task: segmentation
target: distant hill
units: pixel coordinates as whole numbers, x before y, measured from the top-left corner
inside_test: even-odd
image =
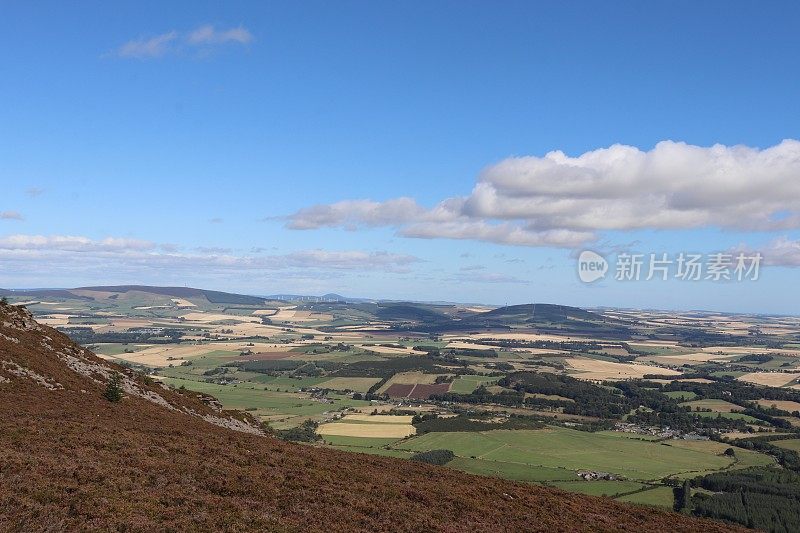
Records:
[[[421,463],[287,443],[263,434],[257,422],[247,414],[220,410],[213,398],[183,390],[174,390],[102,360],[55,330],[38,324],[25,308],[0,304],[0,529],[11,531],[429,531],[467,532],[497,530],[516,531],[728,531],[734,528],[665,511],[516,482],[475,476]],[[112,373],[122,372],[123,400],[114,404],[103,397]]]
[[[571,319],[590,320],[602,320],[601,316],[591,312],[579,308],[552,304],[524,304],[501,307],[481,314],[480,318],[517,319],[526,322],[558,322]]]
[[[122,285],[118,286],[100,286],[80,287],[72,289],[32,289],[18,290],[0,289],[0,296],[7,296],[22,297],[34,299],[46,299],[50,298],[90,300],[94,299],[92,292],[98,293],[97,297],[109,293],[124,294],[130,292],[137,292],[177,298],[204,298],[210,302],[219,304],[262,305],[266,300],[260,297],[185,287],[167,287],[136,285]]]
[[[164,287],[137,285],[125,285],[121,286],[104,286],[82,287],[72,290],[103,292],[109,292],[124,293],[132,291],[136,291],[172,297],[181,298],[204,297],[211,303],[230,304],[257,305],[264,303],[264,298],[252,296],[200,289],[184,287]]]

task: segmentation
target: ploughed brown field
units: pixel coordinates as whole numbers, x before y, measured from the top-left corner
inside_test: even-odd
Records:
[[[419,463],[286,443],[264,435],[246,414],[221,411],[212,400],[190,392],[180,393],[126,373],[124,399],[116,404],[103,399],[103,390],[113,367],[52,329],[37,324],[25,310],[0,304],[0,529],[14,531],[183,531],[310,531],[579,531],[723,531],[731,529],[723,524],[690,518],[674,513],[513,482],[474,476]]]
[[[388,387],[385,392],[392,398],[428,399],[431,395],[442,394],[448,392],[450,387],[450,383],[442,383],[440,384],[393,384]]]

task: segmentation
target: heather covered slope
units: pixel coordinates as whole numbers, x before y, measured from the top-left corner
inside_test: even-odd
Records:
[[[0,304],[0,529],[5,531],[114,530],[289,530],[368,531],[429,530],[452,531],[497,530],[618,530],[725,531],[722,524],[703,522],[676,514],[512,482],[477,477],[422,464],[285,443],[260,434],[256,424],[244,415],[223,412],[207,399],[164,389],[161,385],[130,376],[125,381],[126,396],[121,403],[110,403],[101,396],[112,367],[54,330],[38,325],[25,310]]]

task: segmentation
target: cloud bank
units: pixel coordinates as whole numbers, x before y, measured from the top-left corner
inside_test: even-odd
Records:
[[[762,149],[744,146],[696,146],[680,142],[663,141],[647,152],[627,145],[615,145],[571,157],[556,150],[543,156],[510,157],[482,171],[470,195],[446,198],[432,208],[425,208],[411,198],[403,197],[382,202],[351,200],[301,209],[288,217],[287,228],[299,230],[338,227],[352,230],[375,227],[393,227],[401,237],[466,239],[513,245],[575,248],[597,240],[601,231],[621,230],[718,228],[745,231],[774,231],[800,228],[800,140],[786,140],[777,145]]]
[[[282,254],[266,255],[262,254],[234,255],[230,250],[210,247],[195,248],[191,253],[176,252],[174,246],[159,244],[143,240],[111,237],[103,239],[93,239],[81,236],[37,235],[13,235],[0,238],[0,265],[16,264],[18,271],[21,264],[37,267],[57,265],[61,268],[101,269],[126,271],[132,268],[168,270],[196,273],[201,270],[216,272],[249,272],[262,270],[369,271],[405,273],[420,260],[414,256],[390,253],[383,251],[360,251],[303,250]]]

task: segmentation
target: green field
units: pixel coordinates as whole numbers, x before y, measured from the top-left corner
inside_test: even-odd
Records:
[[[576,472],[562,468],[554,468],[495,461],[491,461],[466,457],[457,457],[447,464],[448,467],[474,474],[493,477],[500,477],[511,480],[533,482],[567,481],[576,479]]]
[[[468,394],[472,392],[481,385],[489,386],[491,384],[496,383],[498,378],[494,377],[470,375],[462,375],[453,381],[449,392]]]
[[[279,392],[268,390],[250,383],[243,383],[236,385],[222,385],[184,379],[164,378],[164,382],[175,387],[184,386],[188,389],[212,395],[216,397],[226,409],[254,410],[253,414],[260,416],[270,416],[283,415],[287,417],[314,416],[327,412],[339,410],[344,407],[361,407],[369,405],[367,401],[354,400],[346,396],[332,394],[328,395],[335,403],[323,403],[293,392]]]
[[[706,418],[713,418],[720,417],[734,419],[740,419],[746,422],[754,424],[763,424],[766,423],[752,416],[741,413],[717,412],[693,412],[693,414]]]
[[[413,454],[405,451],[388,448],[376,447],[368,448],[357,446],[336,445],[330,447],[342,451],[360,453],[367,453],[367,454],[406,459],[409,459]]]
[[[599,496],[608,496],[612,497],[632,493],[647,487],[641,483],[630,481],[604,480],[588,481],[579,480],[581,481],[558,482],[549,484],[551,485],[571,492],[577,492],[590,495]]]
[[[732,459],[702,451],[678,448],[607,433],[591,433],[555,427],[542,430],[499,430],[476,433],[430,433],[415,437],[400,443],[395,447],[415,452],[436,449],[450,449],[459,457],[473,458],[522,465],[530,465],[573,470],[588,469],[620,474],[630,479],[653,480],[682,472],[714,470],[725,468],[733,463]]]
[[[734,411],[740,411],[745,409],[739,406],[720,399],[703,399],[701,400],[687,401],[680,404],[685,407],[689,407],[693,412],[697,409],[709,409],[714,412],[724,413]]]
[[[671,398],[680,400],[685,401],[693,400],[697,398],[697,394],[691,391],[672,391],[668,392],[664,392],[663,394]]]
[[[396,442],[400,439],[394,438],[353,437],[349,436],[322,435],[323,440],[328,444],[336,446],[358,447],[369,448],[379,448]]]
[[[344,391],[344,390],[348,390],[365,393],[374,385],[380,381],[380,378],[360,377],[336,377],[317,383],[322,388],[326,388]]]
[[[789,439],[785,440],[773,441],[772,444],[779,447],[786,449],[795,451],[800,453],[800,439]]]
[[[648,505],[672,508],[674,504],[674,497],[672,487],[662,486],[616,498],[620,501]]]

